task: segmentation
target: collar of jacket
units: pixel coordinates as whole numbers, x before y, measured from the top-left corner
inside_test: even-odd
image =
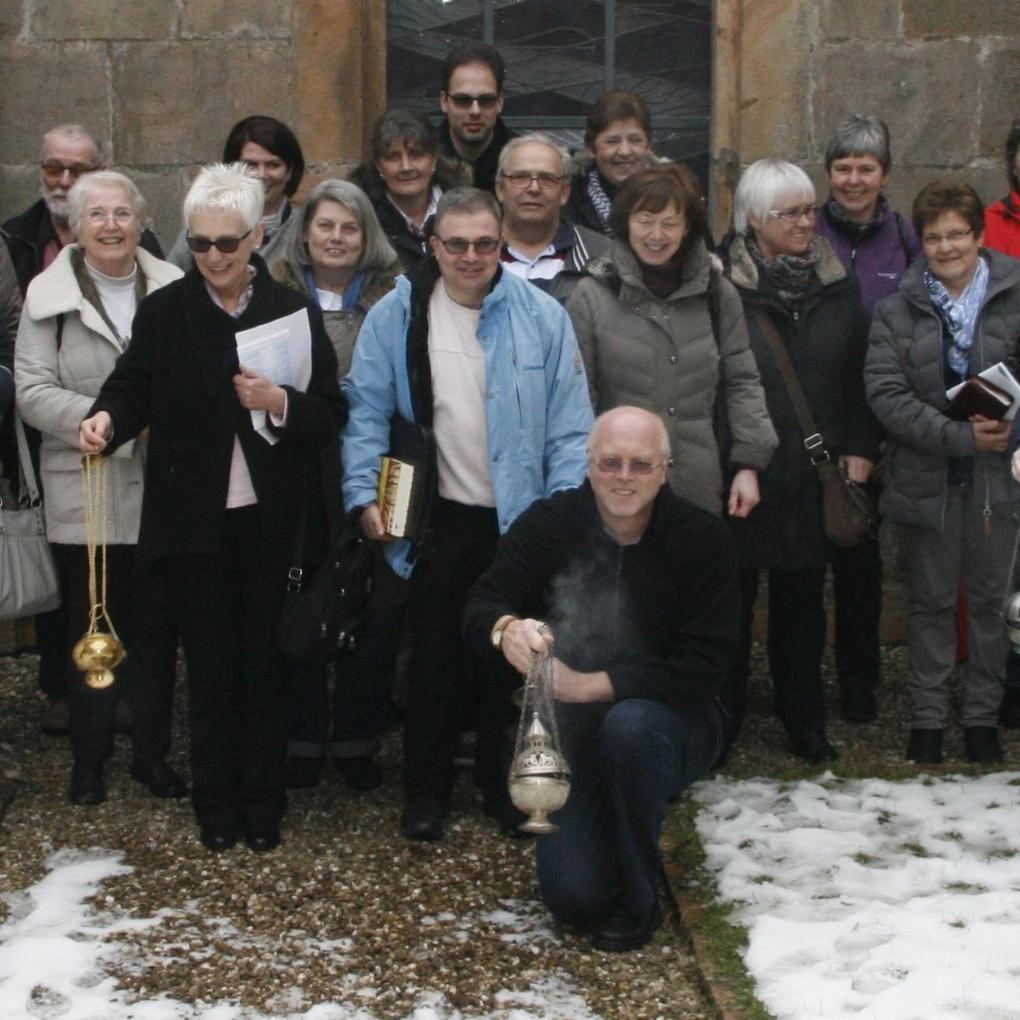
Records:
[[[730,280],[738,287],[750,291],[758,291],[761,283],[757,266],[748,251],[744,235],[734,234],[728,249],[728,264]],[[815,274],[821,286],[826,287],[850,278],[848,272],[825,238],[818,237],[821,247],[821,257],[815,268]]]
[[[47,206],[41,197],[23,213],[6,221],[3,226],[4,233],[40,251],[52,240],[57,238]]]
[[[397,276],[402,274],[403,270],[398,260],[387,266],[369,271],[358,305],[359,309],[366,311],[393,288]],[[314,298],[308,291],[303,272],[299,277],[293,272],[290,262],[284,257],[275,261],[270,268],[270,276],[276,281],[297,291],[314,302]]]
[[[625,289],[637,293],[632,298],[660,300],[652,295],[643,281],[637,257],[625,242],[616,239],[609,254],[596,257],[589,262],[587,272],[619,297]],[[669,301],[683,299],[693,295],[704,293],[708,285],[711,262],[707,249],[703,241],[698,241],[686,255],[682,264],[680,284],[665,300]]]
[[[989,270],[989,279],[983,308],[987,306],[991,299],[1003,291],[1015,286],[1020,286],[1020,260],[1005,255],[993,249],[981,248],[980,252],[987,262]],[[900,290],[911,303],[924,310],[934,314],[934,307],[923,278],[927,263],[927,259],[921,258],[912,263],[907,269],[900,282]]]
[[[634,545],[639,545],[647,539],[654,539],[656,532],[669,512],[669,505],[680,500],[672,492],[667,481],[657,492],[653,502],[653,512],[645,531]],[[614,547],[623,547],[606,529],[600,513],[590,479],[586,476],[580,487],[583,504],[591,526],[604,535],[607,542]]]
[[[94,318],[88,317],[87,325],[106,336],[109,331],[98,312],[94,312],[84,298],[74,272],[71,260],[73,252],[80,250],[75,242],[64,247],[50,266],[32,281],[25,302],[25,310],[33,321],[40,321],[57,315],[78,312],[86,319],[85,306],[95,313]],[[137,264],[146,281],[146,294],[154,290],[180,277],[182,273],[175,266],[158,259],[139,247],[136,252]]]
[[[499,155],[504,146],[514,135],[507,126],[501,116],[497,118],[489,144],[475,159],[468,159],[457,152],[452,139],[448,118],[445,115],[439,127],[440,148],[452,158],[470,166],[492,171],[490,175],[494,177]]]
[[[419,424],[431,427],[433,420],[433,397],[430,362],[428,350],[428,316],[429,304],[433,290],[441,275],[438,263],[434,256],[430,256],[407,274],[410,290],[408,327],[406,341],[406,362],[414,421]],[[499,284],[503,276],[503,269],[497,263],[497,270],[488,294],[483,303],[483,310],[490,306],[494,293],[499,295]]]

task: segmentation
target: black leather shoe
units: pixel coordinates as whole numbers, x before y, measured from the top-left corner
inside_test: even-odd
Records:
[[[1000,727],[1007,729],[1020,729],[1020,690],[1007,689],[1000,707],[999,720]]]
[[[39,722],[41,732],[49,736],[68,736],[70,727],[69,712],[69,706],[66,699],[48,699],[41,704]]]
[[[244,836],[245,843],[254,853],[264,853],[272,850],[279,846],[281,841],[280,832],[278,826],[265,826],[267,827],[250,828],[246,829]]]
[[[941,764],[943,760],[943,729],[911,729],[906,756],[907,760],[920,764]]]
[[[415,840],[432,841],[442,840],[444,833],[444,807],[439,798],[428,794],[419,794],[406,801],[400,818],[400,832],[406,838]]]
[[[839,759],[838,751],[829,743],[824,728],[797,733],[790,733],[790,739],[791,747],[795,754],[811,764],[820,764],[826,761]]]
[[[97,765],[75,762],[72,769],[69,791],[69,799],[71,803],[81,806],[97,805],[103,803],[106,798],[106,792],[102,765]]]
[[[131,765],[130,774],[133,779],[145,785],[154,797],[166,799],[178,799],[184,797],[188,791],[187,786],[182,777],[170,766],[163,759],[150,763],[134,760]]]
[[[968,760],[975,763],[991,763],[1003,761],[1003,754],[997,728],[988,726],[973,726],[964,728],[964,736],[965,750]]]
[[[200,832],[200,838],[202,843],[206,848],[215,853],[222,853],[232,848],[236,843],[236,831],[231,827],[226,827],[210,825],[202,825]]]
[[[877,717],[877,705],[874,691],[867,687],[855,686],[844,689],[840,699],[840,715],[844,721],[856,724],[860,724],[873,722]]]
[[[286,760],[285,771],[285,783],[288,789],[296,789],[313,788],[319,784],[321,777],[324,759],[320,756],[310,756],[288,755]]]
[[[637,916],[621,911],[615,911],[596,926],[592,933],[592,945],[597,949],[610,952],[627,952],[639,949],[646,945],[655,931],[661,926],[661,911],[657,902],[650,916]]]
[[[519,827],[528,817],[513,805],[509,798],[486,798],[483,802],[482,811],[497,823],[502,834],[510,838],[521,839],[529,838],[532,834],[521,830]]]
[[[357,792],[367,792],[379,787],[383,781],[383,771],[379,762],[371,756],[358,756],[349,758],[333,758],[334,765],[348,787]]]

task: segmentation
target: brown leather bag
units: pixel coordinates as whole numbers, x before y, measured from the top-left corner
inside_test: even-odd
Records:
[[[757,309],[752,313],[765,334],[787,389],[804,438],[803,445],[818,473],[822,497],[823,526],[827,538],[836,545],[843,548],[853,547],[875,532],[877,521],[877,513],[873,498],[866,488],[849,479],[843,469],[833,462],[825,447],[823,438],[817,428],[789,355],[774,325],[766,313]]]

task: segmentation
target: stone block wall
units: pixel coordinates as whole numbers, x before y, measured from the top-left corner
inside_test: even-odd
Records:
[[[57,123],[80,122],[101,137],[109,163],[131,175],[146,196],[158,235],[168,247],[179,229],[179,204],[198,165],[219,158],[228,129],[246,114],[265,113],[289,123],[300,139],[310,168],[303,191],[318,179],[341,173],[360,158],[367,125],[385,103],[384,17],[379,27],[380,0],[0,0],[0,219],[24,209],[38,194],[37,160],[42,133]]]
[[[179,203],[198,164],[218,157],[228,128],[242,116],[260,111],[287,121],[300,137],[310,166],[309,185],[360,160],[369,124],[385,105],[385,0],[0,0],[0,217],[23,209],[38,193],[36,165],[40,135],[56,122],[81,121],[101,136],[112,162],[136,177],[153,210],[157,232],[168,244],[177,232]],[[1020,113],[1020,0],[714,0],[715,33],[712,200],[716,233],[725,228],[738,169],[764,155],[781,155],[803,164],[822,189],[824,148],[833,125],[850,112],[876,112],[891,124],[895,170],[888,189],[895,206],[906,209],[921,183],[949,171],[963,172],[988,202],[1005,191],[1002,149],[1009,122]]]
[[[888,121],[892,137],[894,168],[887,190],[894,206],[907,213],[915,193],[929,180],[950,173],[963,175],[989,203],[1006,192],[1003,148],[1010,123],[1020,114],[1020,4],[1015,0],[781,0],[716,0],[717,22],[737,38],[717,38],[715,80],[732,93],[736,81],[738,117],[719,122],[726,133],[712,139],[717,169],[713,179],[716,234],[727,220],[734,179],[734,152],[742,167],[764,156],[780,156],[802,164],[825,194],[824,152],[833,127],[850,113],[871,113]]]

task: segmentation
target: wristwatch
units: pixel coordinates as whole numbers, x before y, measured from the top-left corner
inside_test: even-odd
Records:
[[[499,618],[493,628],[490,637],[493,647],[497,649],[501,648],[502,641],[505,630],[509,624],[519,619],[519,617],[509,614]]]

